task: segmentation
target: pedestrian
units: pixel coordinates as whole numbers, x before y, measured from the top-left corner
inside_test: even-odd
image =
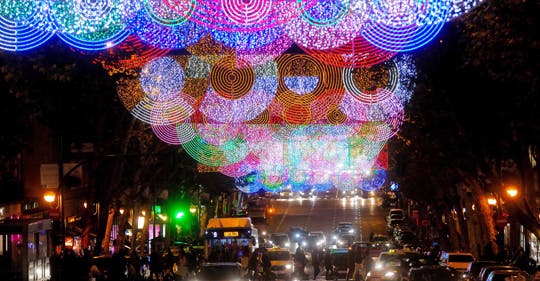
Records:
[[[326,249],[326,251],[324,255],[324,262],[326,273],[327,280],[330,275],[331,275],[333,270],[332,263],[332,257],[329,249]]]
[[[307,263],[307,260],[304,252],[301,247],[298,247],[294,255],[295,269],[296,274],[300,276],[298,277],[304,278],[305,276],[305,267]]]
[[[313,278],[315,281],[317,277],[320,272],[321,254],[319,250],[320,249],[315,248],[312,252],[312,260],[313,272],[314,276]]]
[[[163,270],[160,251],[157,249],[152,249],[152,252],[150,256],[150,275],[152,280],[159,280],[161,274]]]

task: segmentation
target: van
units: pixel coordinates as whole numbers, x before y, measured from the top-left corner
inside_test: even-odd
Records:
[[[472,254],[467,252],[443,252],[441,255],[441,259],[440,264],[443,266],[447,266],[452,268],[456,270],[457,271],[464,273],[467,269],[470,263],[474,261],[474,258]]]
[[[294,266],[293,257],[289,250],[284,248],[278,248],[276,247],[268,249],[268,257],[270,261],[271,266],[270,270],[278,279],[289,280],[291,279],[291,276],[294,271]]]

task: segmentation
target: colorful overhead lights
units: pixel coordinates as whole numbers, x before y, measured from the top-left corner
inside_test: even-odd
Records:
[[[0,50],[15,51],[25,51],[30,50],[47,42],[54,34],[52,26],[50,22],[47,7],[43,2],[29,1],[24,1],[6,0],[0,2]]]
[[[354,62],[361,65],[369,65],[382,58],[388,58],[387,53],[410,51],[419,48],[434,38],[446,22],[468,12],[483,1],[479,0],[399,0],[395,1],[379,0],[200,0],[69,0],[5,0],[0,3],[0,29],[5,41],[0,47],[5,50],[16,51],[31,49],[41,45],[54,34],[73,47],[84,50],[101,50],[111,48],[121,43],[132,33],[151,46],[164,49],[183,49],[198,42],[205,34],[212,33],[215,39],[229,47],[246,51],[273,45],[276,40],[283,39],[282,34],[299,46],[315,51],[354,55],[355,59],[333,57],[333,60]],[[354,43],[360,36],[373,46]],[[347,51],[351,45],[356,45],[352,52]],[[356,55],[360,53],[367,55],[369,59]],[[24,40],[16,43],[14,37]]]
[[[28,50],[43,44],[55,34],[62,40],[77,49],[92,51],[108,49],[117,46],[115,50],[98,53],[97,61],[111,74],[128,74],[118,80],[118,94],[125,107],[136,118],[150,125],[158,138],[172,145],[179,145],[207,170],[217,171],[237,179],[237,187],[244,192],[279,191],[285,184],[298,191],[313,188],[324,190],[332,186],[345,190],[357,188],[373,190],[381,186],[385,181],[384,165],[380,165],[379,159],[387,140],[396,134],[404,119],[404,109],[412,94],[416,72],[410,57],[398,55],[419,48],[432,40],[447,21],[469,11],[483,0],[370,0],[121,0],[5,0],[0,3],[0,49],[12,51]],[[171,49],[185,49],[190,55],[164,57]],[[307,54],[282,54],[294,44]]]

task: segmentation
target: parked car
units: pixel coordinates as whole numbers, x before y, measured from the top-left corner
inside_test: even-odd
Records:
[[[478,276],[478,279],[476,280],[483,281],[487,281],[487,279],[489,275],[492,271],[499,270],[521,270],[518,268],[513,266],[501,265],[496,265],[492,266],[486,266],[482,268]]]
[[[388,220],[390,220],[392,216],[395,216],[396,219],[405,219],[405,211],[402,209],[397,208],[393,208],[389,210],[388,215]]]
[[[528,274],[524,271],[520,270],[497,270],[490,272],[490,273],[487,278],[486,281],[525,281],[529,279],[529,278]]]
[[[428,266],[422,266],[410,269],[408,275],[408,281],[424,281],[428,280],[447,281],[455,281],[459,280],[459,274],[450,268],[437,265],[430,265]]]
[[[481,269],[486,266],[494,265],[498,265],[496,261],[472,261],[474,262],[470,262],[467,269],[464,273],[464,274],[463,278],[470,281],[474,281],[477,280],[479,274]]]

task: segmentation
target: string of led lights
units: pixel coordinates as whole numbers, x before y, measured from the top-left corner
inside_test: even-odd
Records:
[[[369,191],[379,188],[386,180],[385,167],[379,159],[388,139],[396,134],[404,120],[404,108],[411,98],[416,72],[411,58],[398,54],[420,48],[435,38],[445,23],[474,8],[483,0],[369,0],[73,0],[5,0],[0,3],[0,49],[15,52],[29,50],[44,44],[54,35],[82,53],[98,54],[95,61],[111,74],[126,74],[117,81],[117,95],[128,111],[137,119],[150,125],[155,135],[164,142],[181,146],[190,156],[198,161],[202,170],[216,171],[235,178],[237,189],[248,193],[263,190],[276,192],[287,186],[298,191],[310,188],[325,190],[334,187],[344,191],[358,188]],[[298,46],[306,54],[283,54],[293,45]],[[165,56],[174,49],[187,51],[190,55]]]
[[[150,46],[163,49],[184,49],[196,43],[206,34],[211,34],[218,41],[230,47],[243,51],[269,46],[284,36],[302,48],[308,49],[310,54],[320,51],[324,54],[348,54],[353,57],[332,57],[333,64],[342,65],[342,60],[355,62],[352,67],[373,64],[398,52],[405,52],[419,48],[431,41],[440,31],[445,23],[471,10],[484,1],[480,0],[409,0],[388,1],[384,0],[166,0],[145,0],[141,1],[127,0],[5,0],[0,2],[0,48],[9,51],[23,51],[38,47],[54,35],[75,48],[89,51],[113,48],[128,38],[131,33]],[[367,40],[370,44],[364,46],[362,39]],[[357,54],[367,54],[367,58]]]

